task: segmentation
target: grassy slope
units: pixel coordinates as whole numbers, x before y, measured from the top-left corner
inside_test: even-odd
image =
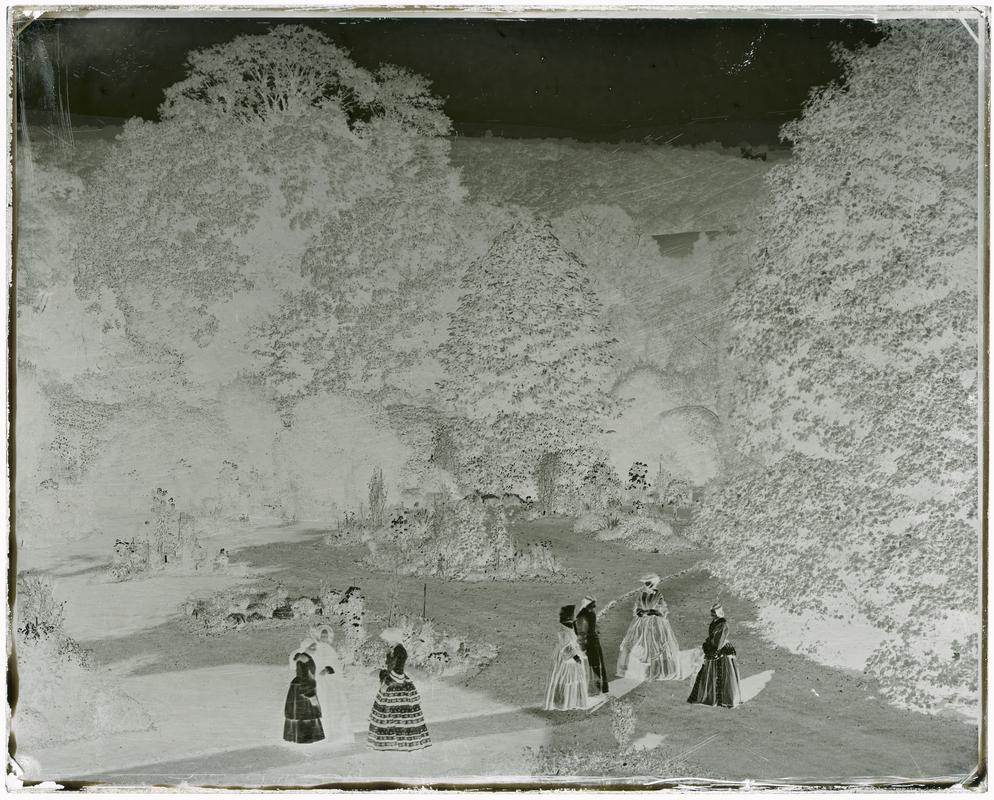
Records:
[[[743,676],[774,669],[772,681],[756,699],[733,711],[686,705],[689,682],[646,684],[627,697],[635,704],[638,721],[637,737],[648,731],[664,735],[666,748],[679,754],[718,734],[689,758],[713,774],[731,779],[850,778],[863,776],[917,778],[967,774],[976,762],[976,731],[958,721],[932,718],[891,708],[875,697],[875,687],[859,675],[842,673],[769,646],[742,624],[754,618],[754,606],[723,593]],[[519,529],[521,538],[551,539],[569,567],[585,577],[583,585],[559,585],[536,582],[472,584],[428,580],[428,611],[440,627],[498,643],[501,655],[487,670],[461,682],[504,702],[533,707],[541,703],[554,640],[557,608],[592,591],[603,605],[631,589],[633,579],[650,570],[668,576],[704,557],[694,551],[671,557],[633,552],[621,546],[573,535],[566,519],[530,523]],[[424,580],[372,574],[354,562],[362,556],[362,548],[328,548],[316,536],[310,541],[249,547],[238,556],[258,566],[279,567],[273,575],[294,589],[312,591],[324,583],[361,586],[375,612],[386,613],[394,588],[405,611],[420,613]],[[227,663],[281,664],[303,628],[237,633],[205,642],[186,634],[176,621],[131,637],[90,643],[103,662],[148,654],[151,642],[162,659],[145,671],[175,670]],[[699,570],[663,584],[680,647],[689,648],[704,638],[709,606],[721,589],[714,579]],[[611,747],[613,742],[606,711],[548,730],[551,746]],[[610,667],[631,615],[628,601],[613,608],[602,621],[602,640]]]
[[[551,218],[580,205],[619,205],[634,219],[639,230],[652,235],[736,229],[764,199],[767,190],[764,178],[772,163],[744,159],[708,151],[636,144],[579,143],[568,140],[530,140],[456,137],[452,142],[451,161],[462,170],[462,179],[472,198],[523,205]]]

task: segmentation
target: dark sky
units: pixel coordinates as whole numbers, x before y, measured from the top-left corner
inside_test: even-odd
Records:
[[[394,18],[295,20],[321,30],[367,68],[390,61],[430,77],[459,133],[476,136],[487,130],[503,136],[558,136],[605,141],[654,139],[686,144],[715,139],[732,146],[743,139],[755,144],[776,144],[778,126],[798,113],[810,89],[839,77],[829,49],[832,41],[851,46],[880,39],[876,27],[868,22],[825,20],[644,20],[548,19],[523,20]],[[158,19],[71,19],[34,22],[19,39],[26,66],[26,106],[41,109],[44,92],[38,69],[41,42],[50,61],[62,64],[72,110],[75,115],[120,118],[139,116],[154,119],[164,88],[182,78],[186,52],[294,19]]]

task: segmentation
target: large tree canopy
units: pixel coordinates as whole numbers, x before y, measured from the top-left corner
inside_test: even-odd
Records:
[[[445,135],[450,129],[449,119],[441,112],[442,101],[430,93],[428,81],[400,67],[386,64],[374,73],[357,66],[345,50],[334,45],[327,36],[307,26],[279,26],[261,35],[241,35],[231,41],[190,53],[187,59],[188,76],[167,89],[159,114],[163,120],[220,117],[245,122],[278,122],[288,115],[299,115],[315,109],[343,117],[352,128],[377,118],[395,121],[408,130],[427,136]]]
[[[698,529],[717,545],[733,585],[779,607],[847,618],[862,617],[886,632],[868,665],[894,697],[921,707],[970,696],[977,679],[977,498],[978,292],[976,47],[958,22],[915,21],[889,25],[887,38],[877,47],[838,53],[845,67],[846,82],[814,92],[801,119],[783,130],[796,146],[792,161],[771,171],[772,207],[766,217],[752,274],[736,288],[730,308],[732,373],[727,397],[741,452],[766,466],[737,476],[717,496]]]
[[[146,350],[183,366],[191,377],[221,383],[251,372],[265,376],[281,396],[291,401],[324,389],[368,388],[359,362],[365,357],[388,364],[399,328],[430,307],[441,276],[455,263],[458,212],[463,198],[458,175],[448,164],[448,121],[424,79],[388,64],[373,72],[362,69],[321,33],[303,26],[284,26],[189,54],[187,78],[167,90],[160,122],[130,121],[84,201],[77,259],[77,288],[88,297],[108,288],[126,320],[129,337]]]
[[[571,466],[581,464],[580,451],[589,443],[610,402],[604,388],[614,359],[613,342],[601,316],[601,303],[591,287],[585,266],[563,248],[547,223],[521,222],[497,237],[486,254],[466,270],[458,305],[449,323],[449,334],[440,352],[447,376],[440,389],[444,398],[461,415],[468,417],[479,438],[464,453],[475,452],[476,478],[492,491],[512,491],[531,483],[531,475],[544,451],[562,451]]]

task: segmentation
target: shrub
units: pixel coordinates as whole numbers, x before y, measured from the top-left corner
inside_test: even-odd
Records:
[[[636,726],[636,719],[633,705],[629,702],[614,697],[610,702],[611,722],[611,730],[620,750],[625,751],[631,742]]]
[[[205,598],[190,598],[182,605],[183,619],[186,626],[200,636],[217,636],[236,629],[279,626],[303,619],[323,618],[338,625],[350,648],[354,648],[357,626],[349,625],[346,617],[355,607],[348,605],[353,597],[346,600],[344,595],[325,590],[319,598],[300,596],[292,598],[284,586],[277,584],[272,590],[260,591],[252,586],[234,587],[217,592]],[[357,635],[366,636],[363,627]]]
[[[81,648],[64,630],[63,604],[54,599],[51,580],[42,576],[26,573],[18,576],[15,606],[15,632],[19,686],[19,694],[13,723],[19,744],[34,747],[96,735],[149,729],[152,721],[138,703],[114,687],[107,686],[101,676],[95,672],[91,653]]]
[[[561,780],[564,776],[617,777],[668,779],[718,777],[713,771],[693,763],[667,749],[657,748],[624,751],[621,747],[605,750],[582,747],[542,747],[524,749],[530,765],[530,773],[538,777],[557,777]]]
[[[615,528],[602,531],[598,538],[624,543],[630,549],[649,552],[672,552],[693,547],[690,543],[674,534],[673,530],[667,522],[649,517],[628,515]]]
[[[647,478],[648,466],[645,462],[636,461],[629,469],[626,490],[631,504],[636,513],[641,513],[645,508],[645,500],[651,485]]]
[[[20,747],[28,751],[37,747],[103,735],[152,729],[153,723],[148,714],[136,700],[112,685],[86,661],[70,655],[52,638],[21,641],[17,651],[19,694],[12,725]]]
[[[621,481],[614,467],[604,460],[597,460],[584,475],[582,482],[581,496],[585,510],[600,511],[606,511],[613,500],[620,499],[621,491]]]
[[[16,612],[16,631],[21,641],[37,641],[43,639],[60,639],[63,635],[65,602],[58,602],[54,599],[52,582],[49,578],[29,572],[18,575],[15,606]]]
[[[472,496],[458,501],[445,495],[437,497],[426,517],[422,514],[414,520],[407,511],[400,510],[384,529],[371,533],[366,542],[369,552],[367,563],[376,569],[399,575],[436,576],[465,581],[566,577],[566,571],[555,557],[548,542],[518,547],[508,532],[502,504],[486,505],[480,499]]]
[[[116,539],[110,571],[115,580],[123,580],[147,574],[152,571],[164,569],[212,570],[223,568],[227,562],[227,554],[213,558],[209,557],[200,543],[200,524],[193,515],[177,510],[174,500],[166,490],[158,488],[152,493],[151,520],[145,521],[146,533],[144,537],[134,537],[129,540]]]
[[[438,630],[432,620],[426,620],[401,614],[390,622],[390,628],[399,631],[399,638],[408,653],[408,665],[438,676],[474,673],[482,669],[497,657],[498,648],[486,642],[466,639],[461,635]],[[386,646],[380,639],[370,639],[371,644],[361,649],[361,658],[366,666],[382,665]]]

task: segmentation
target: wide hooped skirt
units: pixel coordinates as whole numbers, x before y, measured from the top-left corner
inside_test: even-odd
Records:
[[[553,670],[548,684],[543,709],[551,711],[586,710],[589,705],[588,686],[588,664],[585,658],[579,664],[571,658],[557,659],[553,666]]]
[[[618,677],[634,677],[640,680],[677,680],[684,677],[681,671],[679,649],[676,638],[668,621],[663,617],[649,615],[634,619],[627,632],[620,647],[616,670]]]
[[[412,682],[382,684],[376,696],[370,716],[370,722],[367,740],[370,747],[379,750],[394,750],[411,751],[429,747],[431,742],[420,704],[420,697]]]
[[[311,744],[325,739],[322,724],[321,718],[305,719],[293,719],[285,718],[283,737],[285,741],[297,744]]]
[[[713,706],[734,707],[741,703],[741,695],[739,675],[735,656],[722,656],[716,659],[706,659],[699,672],[692,691],[686,702]]]

